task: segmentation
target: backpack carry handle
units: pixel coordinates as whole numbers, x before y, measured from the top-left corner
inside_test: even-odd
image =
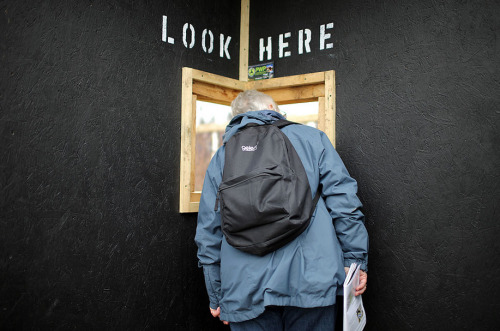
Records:
[[[279,119],[271,124],[281,129],[282,128],[289,125],[296,124],[300,124],[298,123],[289,121],[285,119]]]
[[[280,129],[286,126],[294,124],[299,124],[301,123],[292,122],[285,119],[281,119],[271,123],[272,125],[277,127]],[[261,126],[261,124],[250,122],[251,123],[247,123],[243,128],[254,127]]]

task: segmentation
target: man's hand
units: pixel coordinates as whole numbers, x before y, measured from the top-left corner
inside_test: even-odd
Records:
[[[355,288],[355,296],[358,296],[362,294],[366,291],[367,285],[367,274],[365,271],[361,270],[360,271],[360,276],[359,281],[360,281],[359,285]],[[348,267],[344,267],[346,274],[348,273],[349,269]]]
[[[210,306],[210,311],[213,317],[216,318],[220,316],[220,307],[216,308],[218,309],[212,309]],[[221,320],[225,325],[229,325],[229,322]]]

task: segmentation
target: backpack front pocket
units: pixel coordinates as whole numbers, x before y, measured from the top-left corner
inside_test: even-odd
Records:
[[[224,222],[223,226],[224,230],[230,233],[236,233],[250,228],[254,228],[278,221],[289,216],[285,207],[286,199],[286,193],[283,189],[284,186],[282,174],[273,170],[265,169],[263,171],[238,177],[227,182],[228,185],[221,186],[220,190],[221,204],[221,211]]]

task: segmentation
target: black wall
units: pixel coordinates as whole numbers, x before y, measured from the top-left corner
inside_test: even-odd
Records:
[[[368,318],[368,330],[490,330],[498,328],[500,287],[497,282],[500,266],[499,222],[500,116],[500,57],[498,40],[500,36],[500,6],[498,1],[286,1],[276,2],[253,0],[251,10],[250,63],[259,63],[259,38],[273,38],[273,56],[277,77],[332,69],[336,72],[337,110],[337,149],[351,173],[358,181],[370,238],[369,287],[364,297]],[[299,55],[297,51],[297,32],[305,27],[312,30],[311,53]],[[319,51],[319,26],[334,22],[332,33],[333,48]],[[291,57],[278,58],[278,36],[291,31],[288,40]]]
[[[186,66],[238,78],[239,1],[54,1],[21,1],[0,1],[0,329],[126,329],[213,330],[222,326],[210,317],[201,271],[197,269],[194,243],[195,215],[178,214],[181,66]],[[277,76],[281,76],[335,69],[337,81],[337,149],[359,185],[371,239],[369,289],[364,298],[368,316],[368,330],[488,330],[500,322],[497,302],[500,246],[498,242],[499,154],[499,4],[495,1],[270,1],[252,0],[251,9],[250,63],[258,63],[258,38],[272,36]],[[311,54],[297,55],[297,32],[305,27],[312,30]],[[332,49],[319,51],[319,25],[332,22]],[[182,44],[182,25],[192,23],[196,32],[196,45],[190,50]],[[214,52],[206,55],[201,48],[201,33],[206,27],[215,34]],[[231,35],[230,60],[218,57],[218,34]],[[278,35],[289,31],[289,58],[278,58]],[[168,34],[176,39],[174,46],[161,41],[162,15],[168,15]]]
[[[181,86],[181,67],[187,66],[237,78],[238,67],[240,4],[232,0],[211,2],[189,0],[177,1],[17,1],[0,1],[0,160],[0,329],[92,329],[139,330],[145,329],[202,330],[220,326],[210,315],[201,271],[197,267],[195,240],[196,215],[179,215],[178,210]],[[182,43],[182,26],[187,22],[194,26],[196,44],[191,50]],[[201,35],[204,28],[211,29],[215,38],[213,54],[206,54],[201,47]],[[231,36],[230,50],[231,60],[219,56],[218,40],[220,32]],[[168,35],[174,37],[175,45],[162,42],[162,15],[168,15]]]

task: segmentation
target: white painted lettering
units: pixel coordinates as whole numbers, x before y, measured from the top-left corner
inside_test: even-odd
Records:
[[[224,35],[222,34],[220,34],[220,57],[224,58],[224,54],[226,55],[227,59],[231,59],[228,51],[228,47],[231,39],[231,36],[228,36],[225,43],[224,42]]]
[[[272,38],[270,37],[268,37],[267,45],[268,46],[264,47],[264,39],[262,38],[260,38],[259,43],[259,61],[263,61],[264,57],[264,52],[267,52],[267,60],[271,60],[272,56]]]
[[[205,53],[212,53],[213,49],[213,44],[214,38],[213,34],[210,30],[204,29],[202,35],[202,47]],[[207,51],[206,42],[206,38],[207,32],[208,32],[210,39],[210,45]]]
[[[320,50],[324,50],[325,48],[325,41],[331,37],[331,35],[332,34],[324,32],[328,29],[332,29],[334,25],[333,23],[328,23],[326,26],[326,28],[325,30],[325,26],[324,24],[320,26]],[[326,45],[326,49],[334,48],[333,47],[333,43],[327,43]]]
[[[163,42],[167,42],[171,44],[174,44],[174,40],[172,37],[168,37],[167,32],[167,16],[165,15],[163,15],[162,36],[162,40]]]
[[[305,47],[306,54],[307,53],[311,52],[310,46],[311,36],[311,30],[309,29],[305,29],[303,30],[299,30],[299,35],[298,50],[298,54],[303,54],[303,48]],[[305,42],[303,36],[305,32],[306,37]]]
[[[291,36],[291,32],[288,32],[284,34],[285,35],[281,34],[279,36],[279,56],[281,59],[284,55],[284,57],[288,57],[292,54],[291,53],[290,51],[285,51],[284,53],[284,49],[288,47],[288,42],[284,42],[285,37],[286,38],[288,38]]]
[[[193,48],[193,47],[195,43],[195,32],[194,28],[192,24],[185,23],[183,27],[183,42],[185,47],[188,48]],[[187,38],[187,30],[189,26],[191,33],[191,41],[188,47]]]

